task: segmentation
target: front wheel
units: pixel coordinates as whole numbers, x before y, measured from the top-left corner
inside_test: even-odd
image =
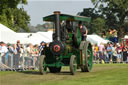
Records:
[[[41,75],[46,74],[46,68],[44,64],[45,64],[45,55],[41,55],[40,57],[40,61],[39,68],[40,74],[43,74]]]
[[[70,71],[72,75],[74,75],[76,71],[77,67],[76,60],[76,56],[74,55],[72,55],[70,59]]]

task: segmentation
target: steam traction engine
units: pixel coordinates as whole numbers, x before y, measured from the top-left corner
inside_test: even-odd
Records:
[[[59,14],[61,13],[57,11],[52,15],[50,15],[43,18],[44,21],[49,21],[54,23],[54,30],[55,28],[53,35],[53,43],[52,41],[49,45],[49,47],[45,47],[43,51],[41,53],[42,55],[40,57],[40,63],[39,65],[40,69],[39,69],[41,74],[45,74],[48,68],[49,70],[49,71],[53,73],[60,72],[63,65],[64,66],[68,66],[70,67],[70,71],[72,75],[74,75],[77,69],[81,68],[82,73],[83,72],[87,72],[91,71],[93,62],[92,63],[93,59],[92,48],[91,44],[87,41],[82,41],[81,38],[81,32],[79,27],[78,26],[74,26],[80,21],[85,22],[90,22],[90,18],[89,17],[75,16],[64,14]]]

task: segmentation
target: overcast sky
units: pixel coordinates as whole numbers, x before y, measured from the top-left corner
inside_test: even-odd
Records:
[[[55,11],[61,11],[61,13],[76,15],[77,13],[83,11],[83,8],[88,8],[93,7],[93,6],[90,0],[28,0],[28,4],[24,6],[25,9],[30,16],[31,18],[31,25],[35,25],[34,26],[38,24],[42,24],[44,23],[42,19],[43,17],[51,14]]]

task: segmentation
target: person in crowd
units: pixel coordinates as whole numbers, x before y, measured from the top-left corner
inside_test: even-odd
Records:
[[[34,44],[35,56],[38,56],[39,53],[39,49],[37,43],[35,46]]]
[[[113,31],[114,43],[118,43],[117,34],[117,30],[115,29],[113,29]]]
[[[109,30],[110,35],[114,34],[113,33],[113,29],[111,27]]]
[[[21,44],[20,51],[20,57],[22,57],[24,53],[25,49],[24,50],[24,46],[25,45]]]
[[[29,56],[30,51],[31,43],[27,46],[26,50],[27,52],[27,56]]]
[[[32,57],[35,52],[34,49],[33,44],[32,46],[31,42],[27,48],[27,51],[29,55],[28,56]]]
[[[8,46],[8,52],[13,53],[13,48],[9,42],[7,46]]]
[[[19,67],[19,62],[20,58],[21,48],[20,40],[17,40],[16,47],[15,45],[17,52],[16,56],[15,54],[16,60],[15,58],[16,62],[15,60],[16,66],[17,70]]]
[[[16,54],[17,54],[17,45],[15,43],[13,46],[13,53]]]
[[[99,52],[103,52],[105,48],[103,43],[101,42],[99,46]]]
[[[104,64],[105,63],[105,59],[106,55],[105,57],[104,52],[100,52],[102,53],[100,54],[99,59],[100,63]]]
[[[34,45],[34,51],[36,51],[32,54],[34,55],[33,58],[33,66],[36,67],[37,67],[37,61],[39,54],[39,50],[38,45]]]
[[[123,52],[123,61],[126,62],[127,60],[127,54],[128,56],[127,51],[128,51],[127,47],[124,47]]]
[[[82,35],[82,41],[85,41],[87,36],[88,31],[86,27],[83,25],[82,24],[81,20],[79,23],[79,27]]]
[[[13,54],[14,52],[13,57],[13,64],[14,68],[18,69],[19,63],[19,58],[17,50],[17,45],[15,43],[13,46]]]
[[[116,48],[117,50],[117,45],[115,43],[114,46],[112,48],[113,56],[112,54],[112,59],[113,63],[116,63],[117,59],[117,53]]]
[[[16,50],[17,48],[17,54],[20,54],[21,50],[21,47],[20,40],[17,40],[17,45],[16,43],[17,47]]]
[[[109,31],[109,37],[110,35],[109,40],[112,41],[114,43],[118,43],[117,34],[117,30],[112,28],[110,28]]]
[[[126,53],[127,57],[126,63],[128,63],[128,47],[127,49],[127,55]]]
[[[46,47],[49,47],[49,43],[46,43]]]
[[[23,59],[24,63],[24,68],[26,69],[28,65],[28,61],[27,63],[28,57],[28,52],[29,44],[25,45],[24,46],[24,61]]]
[[[108,58],[107,48],[107,44],[104,44],[104,50],[103,51],[105,59],[105,63],[107,63],[106,59]]]
[[[99,58],[103,58],[104,56],[104,50],[105,48],[103,43],[101,42],[99,46]]]
[[[43,41],[40,43],[39,50],[39,55],[41,55],[41,51],[42,52],[44,48],[46,43]]]
[[[8,66],[12,68],[13,68],[13,48],[9,42],[8,44]]]
[[[116,48],[117,52],[117,62],[120,63],[121,63],[121,59],[122,57],[121,52],[122,54],[122,49],[120,44],[117,44],[117,50]]]
[[[123,60],[123,51],[125,47],[124,43],[120,43],[121,50],[121,54],[122,58],[121,56],[121,63]]]
[[[112,62],[112,43],[109,43],[107,47],[108,59],[107,60],[108,62]]]
[[[111,27],[109,30],[109,40],[113,42],[113,29]]]
[[[98,47],[96,43],[94,46],[93,44],[93,49],[94,61],[96,62],[98,59]]]
[[[23,44],[21,44],[20,51],[20,62],[19,60],[20,67],[23,66],[24,62],[23,64],[24,60],[25,52],[25,48]]]
[[[6,58],[8,50],[6,44],[3,42],[1,42],[1,52],[0,50],[1,56],[1,60],[3,64],[6,64],[6,62],[7,58],[6,60],[7,56]]]
[[[31,45],[31,42],[27,48],[28,60],[27,58],[28,63],[28,67],[30,70],[30,66],[34,65],[33,64],[33,60],[32,55],[33,57],[35,53],[32,43]]]

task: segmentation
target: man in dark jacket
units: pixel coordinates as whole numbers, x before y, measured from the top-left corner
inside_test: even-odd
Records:
[[[87,32],[88,34],[87,28],[83,25],[82,24],[81,20],[79,23],[79,27],[82,35],[82,41],[85,41],[87,36]]]

